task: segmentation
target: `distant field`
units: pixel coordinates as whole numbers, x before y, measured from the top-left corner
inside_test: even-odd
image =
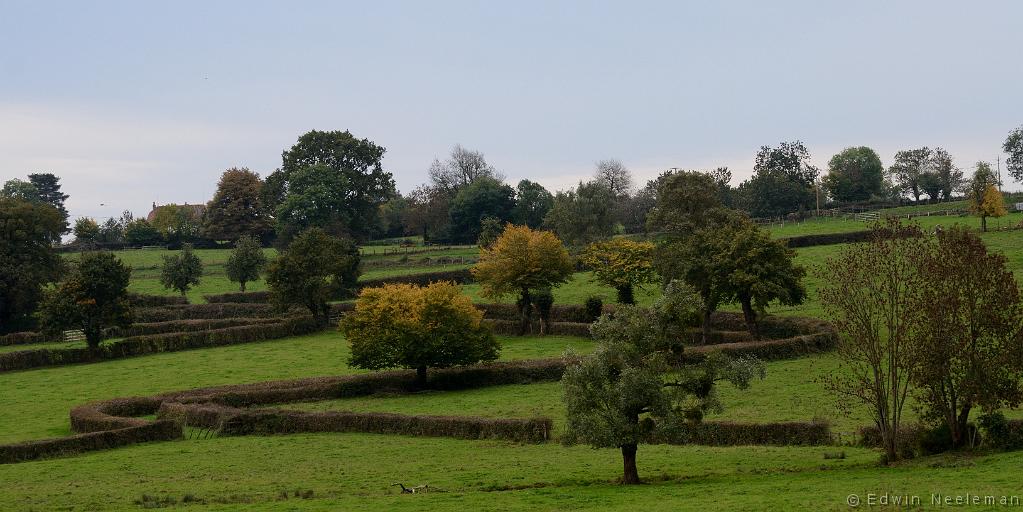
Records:
[[[869,229],[871,222],[825,217],[809,219],[801,222],[794,222],[776,223],[762,226],[770,231],[773,237],[778,238],[791,237],[805,235],[850,232]],[[974,229],[980,229],[981,223],[979,217],[968,215],[964,216],[956,215],[930,215],[932,216],[913,217],[912,222],[918,223],[922,228],[930,230],[938,226],[964,225]],[[1011,227],[1018,225],[1023,219],[1023,213],[1016,212],[1000,218],[988,218],[988,225],[989,230]],[[890,212],[893,210],[884,210]]]

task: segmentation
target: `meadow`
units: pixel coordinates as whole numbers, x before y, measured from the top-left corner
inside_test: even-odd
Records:
[[[365,434],[308,434],[197,438],[145,444],[63,458],[0,465],[0,510],[133,510],[158,504],[218,510],[454,510],[477,509],[526,510],[751,510],[792,509],[845,510],[851,493],[866,499],[869,492],[918,497],[927,506],[933,494],[1023,494],[1018,482],[1019,453],[957,453],[914,459],[886,467],[878,466],[879,451],[850,445],[856,429],[871,422],[866,409],[855,406],[850,415],[839,414],[834,395],[826,391],[822,379],[843,371],[835,354],[767,362],[767,377],[745,391],[723,384],[718,390],[725,409],[707,419],[746,422],[827,420],[838,437],[836,446],[751,446],[729,447],[641,445],[638,466],[648,485],[625,487],[615,484],[622,467],[619,451],[559,444],[565,416],[560,383],[498,386],[461,391],[374,395],[356,398],[287,404],[289,408],[317,411],[341,410],[494,417],[548,416],[554,420],[554,441],[542,444]],[[168,353],[90,364],[0,373],[0,443],[69,435],[68,409],[89,401],[209,386],[362,372],[346,365],[350,347],[339,332],[333,331],[258,343]],[[458,247],[417,255],[382,254],[384,246],[371,246],[381,253],[366,255],[366,278],[467,267],[466,263],[437,263],[437,257],[475,258],[475,247]],[[502,360],[542,358],[593,351],[591,340],[575,337],[500,337]],[[823,284],[816,270],[845,247],[833,245],[797,249],[797,262],[807,267],[808,302],[802,306],[769,308],[773,314],[823,317],[817,292]],[[122,251],[119,255],[135,269],[131,290],[147,293],[170,294],[159,286],[157,268],[167,251]],[[188,294],[191,302],[202,302],[201,295],[236,290],[222,273],[227,250],[196,251],[207,266],[202,285]],[[578,273],[554,292],[556,303],[577,304],[594,295],[613,303],[615,291],[594,282],[590,273]],[[1023,278],[1023,231],[998,230],[981,235],[990,248],[1005,254],[1018,278]],[[866,224],[830,219],[772,228],[775,237],[862,228]],[[430,486],[431,493],[399,495],[394,483]],[[636,291],[639,304],[649,304],[659,296],[656,287]],[[478,302],[492,302],[472,283],[464,291]],[[999,226],[1016,225],[1022,216],[1017,213],[999,220]],[[1023,410],[1010,410],[1006,416],[1023,419]],[[911,406],[906,412],[911,420],[918,414]],[[954,217],[969,226],[975,219]],[[933,224],[950,225],[951,216]],[[265,289],[259,281],[250,290]]]

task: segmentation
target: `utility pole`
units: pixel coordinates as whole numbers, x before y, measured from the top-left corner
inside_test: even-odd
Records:
[[[998,188],[999,192],[1001,192],[1002,180],[1001,181],[1000,166],[1000,155],[999,155],[996,160],[997,170],[997,180]]]

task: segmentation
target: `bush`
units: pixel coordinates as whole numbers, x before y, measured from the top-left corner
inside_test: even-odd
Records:
[[[1003,450],[1018,450],[1023,449],[1023,420],[1007,420],[1002,413],[998,411],[980,416],[979,423],[984,435],[984,444],[993,448]]]
[[[688,424],[674,432],[657,438],[653,442],[666,444],[724,446],[759,445],[790,446],[815,446],[832,444],[833,438],[829,424],[825,422],[804,422],[750,423],[715,422],[704,422]]]
[[[12,463],[75,454],[90,451],[104,450],[137,443],[178,439],[182,438],[182,429],[173,421],[158,421],[125,428],[75,435],[62,438],[38,440],[0,446],[0,463]]]
[[[813,234],[779,239],[786,242],[789,248],[798,248],[829,245],[864,242],[869,240],[872,232],[868,230],[841,233]]]
[[[143,308],[188,304],[187,298],[179,295],[154,295],[134,293],[128,293],[127,299],[132,308]]]
[[[425,382],[427,367],[439,368],[469,364],[496,359],[500,348],[489,329],[481,324],[483,315],[461,291],[460,286],[445,282],[439,282],[423,287],[405,284],[386,285],[379,288],[365,288],[360,294],[354,311],[344,317],[340,327],[351,345],[350,364],[358,368],[377,369],[400,367],[416,369],[421,382]]]
[[[17,332],[4,335],[0,335],[0,346],[9,346],[47,342],[50,338],[42,333],[28,331],[26,332]]]
[[[421,273],[380,278],[362,280],[357,283],[360,288],[375,288],[390,284],[410,284],[420,286],[426,286],[432,283],[444,281],[452,282],[456,284],[464,284],[472,282],[472,275],[469,269],[457,269],[455,270]]]
[[[270,291],[258,291],[256,292],[233,292],[220,294],[206,295],[203,296],[207,303],[270,303]]]
[[[591,296],[586,299],[584,307],[585,307],[585,312],[587,316],[587,321],[592,323],[603,314],[603,300],[597,296]]]
[[[277,312],[270,304],[220,303],[197,304],[166,306],[155,308],[142,308],[134,311],[135,321],[141,323],[162,322],[176,320],[216,319],[245,317],[246,318],[261,318],[275,316]]]

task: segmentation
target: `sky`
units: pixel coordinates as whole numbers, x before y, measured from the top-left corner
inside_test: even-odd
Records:
[[[427,166],[457,144],[479,151],[513,183],[528,177],[556,191],[591,176],[597,159],[616,158],[627,164],[640,184],[666,168],[708,169],[728,165],[736,185],[751,174],[754,157],[760,146],[801,139],[822,169],[833,154],[848,146],[872,146],[888,166],[897,150],[925,146],[946,148],[967,171],[979,160],[997,162],[1007,132],[1023,124],[1022,1],[1002,1],[608,2],[588,1],[279,1],[69,2],[0,0],[0,181],[41,171],[60,175],[71,215],[104,219],[126,210],[145,216],[152,203],[194,203],[210,200],[223,169],[245,166],[265,176],[281,165],[281,153],[308,130],[348,130],[387,148],[384,165],[404,193],[427,180]]]

